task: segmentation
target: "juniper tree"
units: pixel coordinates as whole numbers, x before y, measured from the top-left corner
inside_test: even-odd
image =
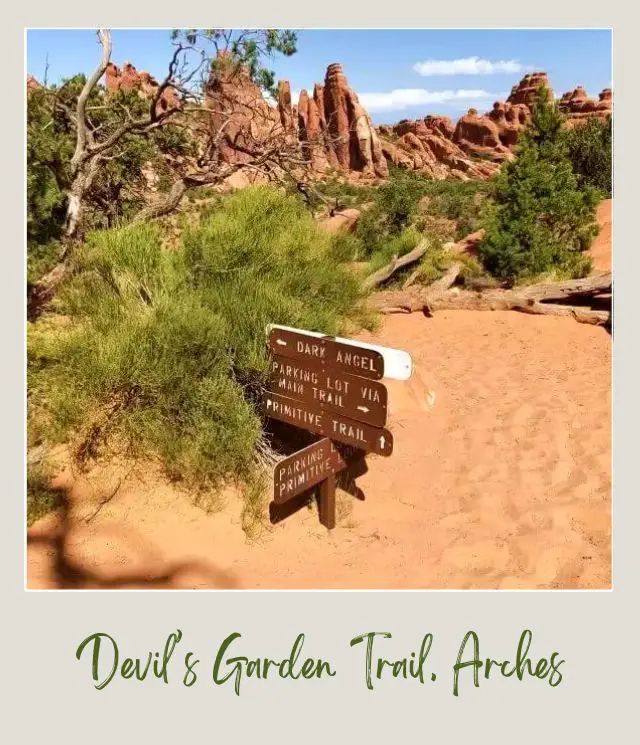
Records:
[[[516,281],[554,271],[576,277],[588,273],[590,262],[584,253],[597,233],[595,211],[599,192],[590,186],[580,189],[568,155],[566,140],[562,133],[563,118],[555,101],[551,100],[546,89],[540,88],[537,93],[532,109],[531,123],[521,136],[513,161],[507,163],[496,179],[493,190],[494,207],[487,221],[485,236],[479,247],[480,256],[487,269],[496,276],[509,281]]]

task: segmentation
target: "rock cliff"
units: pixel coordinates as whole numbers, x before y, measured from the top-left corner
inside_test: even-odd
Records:
[[[231,164],[249,164],[257,147],[280,139],[306,160],[317,177],[322,178],[334,172],[352,180],[380,181],[388,176],[388,164],[422,172],[435,179],[456,178],[464,180],[488,178],[498,170],[502,162],[511,158],[520,133],[530,121],[532,105],[539,87],[544,86],[553,100],[553,93],[546,72],[529,73],[513,88],[506,101],[496,101],[485,115],[472,108],[455,123],[449,117],[431,114],[417,120],[404,119],[393,125],[374,126],[368,114],[349,85],[341,64],[329,64],[323,84],[316,83],[311,94],[302,89],[297,104],[293,102],[289,81],[279,81],[275,101],[265,98],[245,67],[239,66],[223,55],[216,60],[204,91],[204,103],[209,112],[209,125],[217,135],[217,146],[211,156]],[[604,118],[612,115],[612,89],[603,89],[598,99],[590,98],[582,85],[559,98],[559,106],[566,116],[566,126],[575,126],[593,116]],[[112,62],[105,71],[106,91],[135,90],[147,98],[156,95],[159,84],[152,76],[127,63],[120,68]],[[180,98],[175,88],[168,86],[157,104],[163,109],[180,106]],[[27,80],[28,93],[40,85],[30,75]],[[235,176],[237,184],[244,183],[242,176]]]

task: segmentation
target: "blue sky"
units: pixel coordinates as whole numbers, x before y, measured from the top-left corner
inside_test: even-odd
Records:
[[[494,100],[505,98],[511,88],[529,70],[544,70],[549,73],[551,84],[558,95],[581,84],[594,96],[611,84],[611,33],[607,30],[528,30],[304,30],[298,32],[298,53],[290,58],[276,58],[269,65],[278,78],[288,79],[294,92],[322,81],[327,66],[334,62],[341,62],[349,82],[376,123],[394,122],[402,118],[418,118],[430,113],[447,114],[456,118],[472,106],[482,111],[489,109]],[[99,56],[95,32],[90,30],[30,30],[27,34],[27,72],[42,80],[47,57],[49,64],[48,81],[55,82],[79,72],[91,72]],[[114,30],[112,61],[118,64],[128,61],[159,78],[165,74],[171,47],[169,30]]]

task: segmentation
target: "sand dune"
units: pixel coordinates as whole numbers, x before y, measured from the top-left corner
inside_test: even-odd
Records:
[[[610,337],[605,330],[564,319],[527,316],[512,312],[450,312],[427,319],[418,314],[389,317],[375,340],[411,351],[416,370],[409,382],[388,381],[395,450],[392,458],[368,457],[369,471],[357,481],[366,496],[364,502],[342,494],[340,524],[330,534],[318,524],[315,510],[306,508],[274,527],[256,542],[247,542],[240,525],[240,498],[230,490],[222,510],[210,515],[193,505],[191,497],[151,474],[125,482],[114,497],[100,508],[100,495],[112,493],[115,474],[97,472],[90,482],[64,473],[58,482],[69,489],[68,509],[41,520],[28,531],[28,586],[34,587],[335,588],[607,588],[611,584],[610,465]]]

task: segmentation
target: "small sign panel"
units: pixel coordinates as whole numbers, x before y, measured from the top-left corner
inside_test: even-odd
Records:
[[[300,402],[266,391],[262,404],[264,413],[270,417],[363,450],[385,456],[390,456],[393,451],[393,436],[387,429],[373,427],[327,410],[323,411],[315,405]]]
[[[315,362],[342,372],[374,380],[380,380],[384,375],[384,360],[380,352],[352,345],[344,344],[333,340],[328,337],[312,337],[292,331],[273,327],[269,335],[269,344],[272,354],[295,359],[306,362]]]
[[[329,438],[324,438],[285,458],[277,463],[274,470],[274,500],[275,504],[281,504],[316,485],[331,476],[347,467],[349,458],[345,453],[344,457]]]
[[[410,354],[404,350],[397,349],[367,342],[339,337],[334,337],[332,341],[348,346],[375,351],[383,357],[384,367],[384,377],[399,380],[406,380],[411,377],[413,365]],[[268,324],[266,329],[267,337],[275,330],[290,331],[310,339],[328,338],[325,334],[276,324]]]
[[[289,358],[273,355],[268,388],[270,392],[278,394],[319,407],[321,411],[329,410],[376,427],[384,427],[387,417],[387,391],[384,385],[378,382],[325,368],[319,362],[304,362]]]

